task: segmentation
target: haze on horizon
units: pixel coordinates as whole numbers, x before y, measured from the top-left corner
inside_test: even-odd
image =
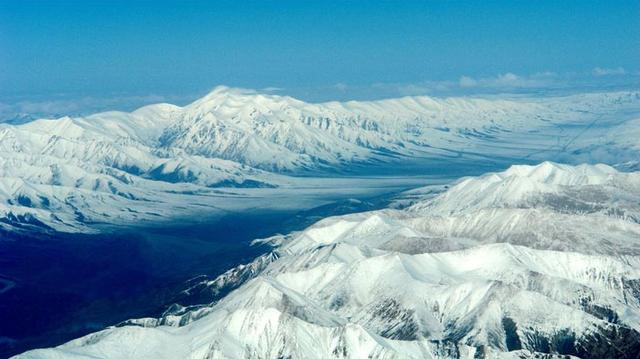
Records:
[[[88,1],[1,1],[0,6],[0,120],[15,113],[42,115],[81,114],[109,109],[128,110],[150,103],[163,102],[186,104],[221,84],[292,96],[307,101],[371,99],[409,95],[433,95],[438,96],[507,93],[548,93],[629,89],[640,89],[640,4],[636,1],[556,1],[475,3],[470,1],[453,2],[389,1],[362,2],[232,1],[190,1],[171,6],[166,2]]]

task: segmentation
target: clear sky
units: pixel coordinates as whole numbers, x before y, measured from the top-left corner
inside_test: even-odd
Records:
[[[314,101],[333,99],[389,97],[407,94],[447,94],[461,92],[543,90],[547,88],[637,86],[640,68],[640,1],[302,1],[147,1],[0,1],[0,106],[56,100],[111,101],[110,105],[125,107],[159,99],[178,102],[190,100],[220,84],[272,91]]]

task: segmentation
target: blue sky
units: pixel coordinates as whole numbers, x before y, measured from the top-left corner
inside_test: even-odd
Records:
[[[332,1],[214,1],[210,2],[126,1],[0,1],[0,109],[82,112],[109,106],[125,109],[160,100],[183,103],[193,99],[219,84],[265,90],[311,100],[378,98],[411,94],[451,95],[456,94],[637,87],[640,68],[640,1]]]

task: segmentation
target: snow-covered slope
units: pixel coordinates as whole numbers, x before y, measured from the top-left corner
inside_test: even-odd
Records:
[[[329,358],[423,358],[532,357],[537,353],[565,354],[588,358],[632,358],[640,352],[640,173],[623,173],[605,165],[568,166],[546,162],[536,166],[514,166],[504,172],[463,179],[439,195],[421,201],[403,210],[384,210],[327,218],[304,230],[265,240],[276,245],[274,252],[198,285],[198,290],[210,290],[211,304],[186,308],[175,306],[161,319],[138,319],[73,341],[54,349],[27,351],[20,358]]]
[[[185,215],[190,212],[181,210],[195,202],[200,206],[202,201],[185,199],[185,194],[213,195],[212,187],[274,187],[287,182],[284,177],[219,158],[207,158],[176,151],[159,153],[158,139],[164,129],[172,120],[179,108],[171,105],[160,104],[142,108],[132,113],[110,112],[79,118],[43,119],[16,126],[0,124],[0,220],[5,228],[51,229],[59,231],[90,231],[89,225],[97,223],[119,224],[134,223],[141,219],[167,219],[173,215]]]
[[[108,112],[77,118],[42,119],[19,124],[0,123],[0,226],[50,228],[67,231],[86,230],[91,223],[121,223],[132,213],[130,221],[164,215],[191,201],[175,194],[213,193],[212,187],[285,187],[294,181],[282,174],[334,173],[344,169],[369,171],[373,168],[394,168],[414,174],[428,172],[433,164],[449,167],[477,167],[480,162],[486,168],[502,167],[508,163],[546,159],[559,159],[566,162],[599,160],[629,169],[634,169],[640,156],[636,133],[637,116],[640,112],[640,94],[633,92],[589,94],[550,98],[449,98],[409,97],[379,101],[311,104],[288,97],[262,94],[247,90],[218,87],[206,96],[184,107],[162,104],[147,106],[130,113]],[[159,199],[166,204],[164,211],[157,211],[154,204]],[[412,162],[414,166],[395,166]]]
[[[252,91],[219,87],[208,95],[184,108],[178,120],[167,127],[160,138],[162,145],[171,148],[180,148],[190,153],[229,159],[265,169],[291,171],[302,168],[314,168],[325,165],[337,166],[353,162],[377,160],[388,161],[390,156],[429,158],[458,158],[494,160],[496,156],[509,159],[561,157],[574,148],[580,148],[584,128],[602,127],[606,128],[623,124],[640,113],[640,94],[633,92],[578,95],[553,98],[530,98],[494,99],[409,97],[379,101],[311,104],[288,97],[259,94]],[[587,143],[596,146],[598,137],[587,132]],[[622,149],[613,146],[607,146],[611,152]],[[621,143],[621,147],[627,148],[628,143]]]

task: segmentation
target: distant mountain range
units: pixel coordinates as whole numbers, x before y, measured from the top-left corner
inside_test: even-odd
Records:
[[[16,122],[0,124],[0,227],[11,230],[93,231],[97,224],[117,224],[199,213],[212,206],[208,198],[221,188],[263,188],[286,187],[299,182],[294,176],[307,175],[363,174],[381,168],[392,174],[429,173],[435,165],[441,170],[467,166],[505,167],[512,163],[533,163],[548,159],[565,162],[604,162],[626,170],[639,168],[640,148],[640,92],[599,93],[547,98],[448,98],[412,97],[366,102],[334,102],[311,104],[288,97],[261,94],[253,91],[218,87],[206,96],[184,107],[165,104],[146,106],[130,113],[108,112],[83,117],[33,120],[26,118]]]

